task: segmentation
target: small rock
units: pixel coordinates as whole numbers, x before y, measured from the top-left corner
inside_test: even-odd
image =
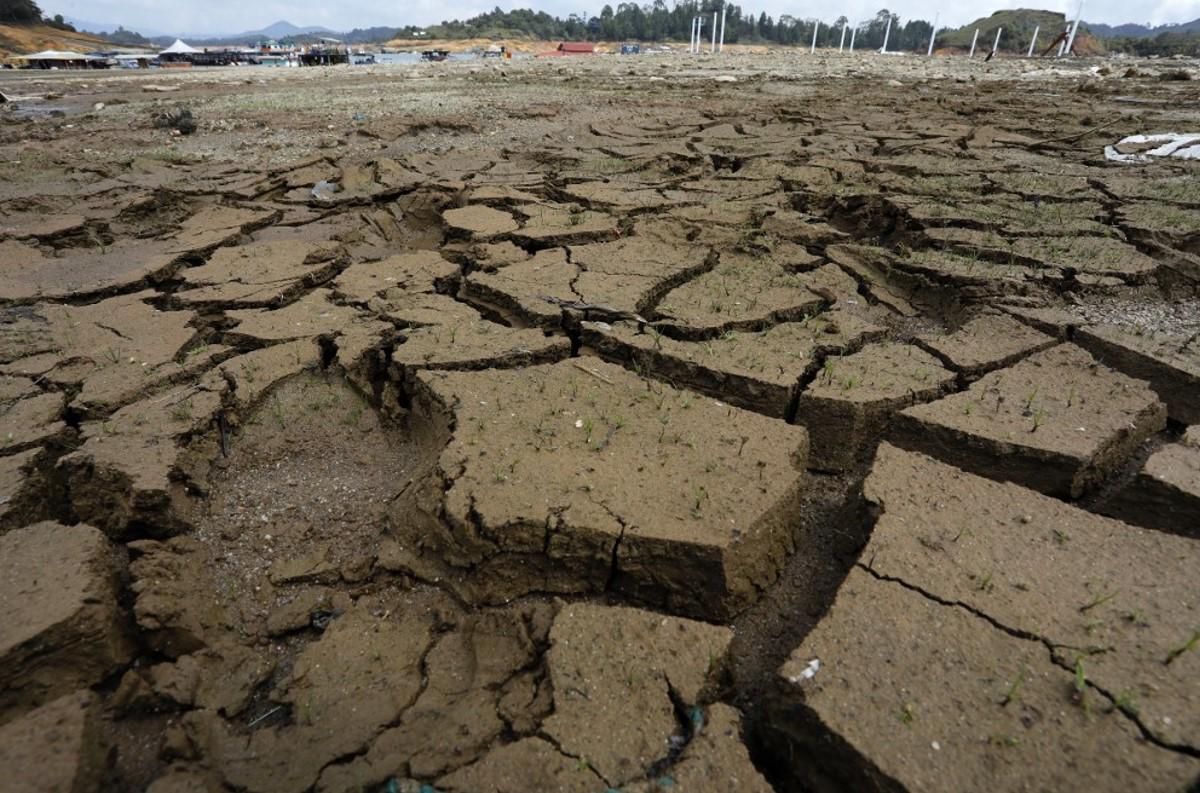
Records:
[[[893,87],[903,87],[903,83],[895,79],[891,79],[886,82],[886,86]]]
[[[738,82],[738,78],[734,76],[730,75],[719,75],[713,78],[715,82],[728,83],[734,83]]]
[[[103,110],[107,105],[103,102],[98,102],[93,105],[93,110],[98,112]]]

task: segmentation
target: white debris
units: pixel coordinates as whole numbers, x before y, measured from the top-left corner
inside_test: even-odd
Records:
[[[808,662],[805,669],[798,675],[789,677],[789,681],[794,684],[814,678],[821,665],[819,659],[814,658]]]
[[[1200,133],[1165,133],[1156,135],[1137,135],[1126,137],[1114,145],[1105,146],[1105,156],[1108,161],[1127,163],[1143,163],[1155,158],[1189,159],[1200,160]],[[1118,146],[1158,144],[1155,148],[1143,152],[1127,154],[1120,152]]]

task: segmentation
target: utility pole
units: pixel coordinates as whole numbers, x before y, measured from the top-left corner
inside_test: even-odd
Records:
[[[1040,24],[1039,26],[1035,26],[1035,30],[1028,50],[1027,57],[1032,57],[1035,50],[1036,44],[1040,30]]]
[[[940,13],[935,15],[935,20],[933,24],[933,28],[931,31],[930,39],[927,53],[927,57],[931,57],[933,52],[938,22],[940,18]]]
[[[973,59],[976,49],[976,47],[979,35],[979,31],[980,30],[976,29],[974,35],[971,47],[969,58]]]
[[[1066,54],[1070,54],[1072,52],[1074,43],[1081,20],[1084,2],[1083,0],[1080,0],[1075,21],[1072,27],[1066,46]]]
[[[890,31],[892,24],[892,18],[889,14],[883,44],[880,50],[880,54],[886,54],[888,42],[890,35]]]
[[[820,23],[821,22],[817,21],[814,26],[814,30],[810,52],[810,54],[815,54],[815,51]]]

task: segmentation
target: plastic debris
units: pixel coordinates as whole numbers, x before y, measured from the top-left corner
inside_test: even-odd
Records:
[[[314,185],[311,191],[312,197],[317,200],[330,200],[336,190],[336,186],[333,183],[326,180],[323,180]]]
[[[819,659],[811,659],[808,663],[803,671],[799,675],[790,677],[788,681],[794,684],[804,681],[812,679],[820,669],[821,664]]]
[[[1200,133],[1164,133],[1156,135],[1136,135],[1127,137],[1115,144],[1105,147],[1105,156],[1108,161],[1126,163],[1144,163],[1156,158],[1167,158],[1200,160]],[[1143,146],[1157,144],[1154,148],[1134,153],[1122,153],[1118,148],[1124,146]]]

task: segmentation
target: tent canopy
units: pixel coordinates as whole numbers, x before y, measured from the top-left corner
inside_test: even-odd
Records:
[[[161,51],[161,54],[198,54],[200,51],[186,44],[180,39],[176,39],[176,41],[169,47]]]
[[[61,61],[84,60],[91,60],[95,56],[89,56],[78,52],[46,50],[41,52],[20,56],[26,60],[35,61]]]

